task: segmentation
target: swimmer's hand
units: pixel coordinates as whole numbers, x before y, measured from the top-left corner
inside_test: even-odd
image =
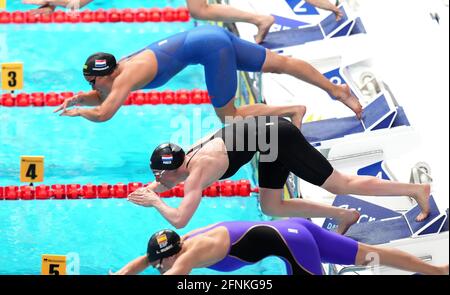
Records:
[[[61,115],[67,111],[66,109],[70,107],[72,107],[80,103],[81,98],[77,95],[74,96],[69,98],[67,98],[55,111],[54,109],[54,113],[58,112],[62,110],[64,111],[61,114]]]
[[[55,6],[61,6],[65,7],[69,5],[71,1],[72,0],[22,0],[22,3],[25,4],[37,5],[46,6],[50,5]]]
[[[80,109],[76,108],[74,109],[66,110],[61,113],[60,116],[62,116],[75,117],[80,116]]]
[[[138,205],[145,207],[152,207],[158,202],[160,202],[160,199],[158,195],[154,192],[150,190],[141,190],[139,189],[134,192],[128,195],[128,200]],[[144,189],[146,188],[141,188]]]

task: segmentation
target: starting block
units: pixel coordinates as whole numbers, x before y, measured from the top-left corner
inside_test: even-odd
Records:
[[[361,218],[357,223],[350,227],[345,235],[360,242],[375,245],[388,243],[392,241],[407,238],[413,238],[426,235],[437,234],[445,230],[444,225],[447,219],[448,214],[440,213],[432,195],[430,198],[430,215],[422,222],[417,222],[415,219],[420,212],[420,207],[417,205],[405,213],[401,214],[392,210],[349,196],[338,196],[333,204],[340,207],[355,208],[361,213]],[[329,229],[336,227],[332,219],[326,219],[323,227]],[[448,221],[447,223],[447,231],[448,229]]]
[[[339,21],[336,21],[336,17],[334,13],[331,13],[316,25],[312,25],[275,32],[270,32],[266,37],[264,41],[260,44],[269,49],[277,49],[300,45],[310,42],[318,41],[331,38],[348,36],[356,34],[367,33],[360,18],[351,15],[350,10],[346,4],[342,3],[339,8],[343,16]],[[278,22],[287,21],[283,19],[281,21],[279,16],[274,16]]]

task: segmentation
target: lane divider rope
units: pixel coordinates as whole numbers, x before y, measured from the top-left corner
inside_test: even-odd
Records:
[[[121,198],[127,198],[128,195],[144,185],[140,182],[134,182],[126,184],[124,183],[110,184],[104,183],[99,185],[91,184],[65,184],[42,185],[32,186],[28,185],[18,186],[10,186],[0,187],[0,200],[8,201],[9,200],[38,200],[61,199],[98,199]],[[252,188],[249,180],[240,180],[236,181],[228,180],[216,182],[202,191],[203,197],[248,197],[253,193],[259,193],[259,188]],[[161,198],[184,197],[184,182],[167,191],[159,194]]]
[[[185,7],[176,8],[167,7],[163,8],[115,9],[100,9],[92,11],[87,9],[77,12],[67,12],[59,10],[51,14],[35,15],[28,11],[16,11],[10,12],[4,11],[0,12],[0,24],[24,24],[47,23],[113,23],[124,22],[128,23],[159,22],[186,22],[190,21],[190,17],[189,10]]]
[[[140,91],[132,92],[123,105],[134,105],[183,104],[207,104],[211,103],[210,98],[207,91],[198,89],[190,90],[181,89],[176,91],[169,90],[161,91],[152,91],[146,92]],[[0,106],[9,107],[28,107],[32,106],[36,107],[53,106],[59,106],[66,99],[74,96],[75,92],[63,92],[59,93],[53,92],[46,93],[42,92],[36,92],[32,93],[20,93],[16,94],[6,93],[0,95]]]

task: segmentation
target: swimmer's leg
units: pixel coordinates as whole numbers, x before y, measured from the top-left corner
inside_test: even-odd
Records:
[[[302,225],[311,233],[315,240],[319,250],[322,262],[326,262],[331,263],[347,265],[368,265],[372,263],[382,265],[390,266],[395,268],[423,274],[449,274],[449,265],[437,266],[431,265],[408,253],[392,248],[376,246],[359,243],[352,239],[326,230],[313,223],[303,219],[290,219],[285,222],[294,222]]]
[[[288,74],[322,89],[330,95],[343,103],[353,111],[354,111],[358,118],[361,118],[362,112],[362,107],[357,98],[352,95],[348,86],[346,85],[336,85],[332,83],[311,65],[308,63],[302,60],[277,54],[267,49],[266,54],[266,58],[262,68],[262,72],[276,73],[281,74]]]
[[[234,99],[223,107],[219,108],[215,108],[216,114],[218,115],[222,122],[226,122],[227,117],[231,117],[233,118],[237,117],[258,116],[277,116],[290,117],[293,123],[296,127],[300,128],[302,123],[303,118],[306,112],[306,107],[302,105],[280,106],[271,106],[264,104],[245,105],[240,107],[236,108],[234,104]]]
[[[335,194],[354,194],[361,195],[384,196],[409,196],[415,199],[423,211],[416,218],[417,221],[423,221],[429,214],[430,209],[429,204],[430,188],[430,184],[415,184],[403,183],[392,181],[383,180],[376,177],[368,176],[347,175],[334,170],[321,187]]]
[[[197,19],[204,20],[209,20],[223,22],[245,22],[253,24],[258,27],[258,33],[255,37],[255,41],[258,43],[262,42],[275,20],[273,16],[269,15],[261,15],[243,11],[228,5],[208,4],[206,0],[187,0],[187,6],[192,16]]]
[[[234,98],[237,88],[237,70],[255,71],[259,71],[261,68],[266,56],[265,50],[260,46],[240,39],[228,32],[224,31],[227,35],[220,41],[225,41],[222,49],[203,59],[202,62],[205,68],[205,78],[211,101],[219,118],[225,123],[228,117],[267,116],[265,115],[282,116],[287,116],[291,118],[294,125],[300,128],[304,116],[306,112],[306,107],[301,105],[289,106],[269,106],[264,104],[248,105],[236,108],[234,104]]]
[[[438,266],[430,264],[406,252],[397,249],[363,244],[364,243],[358,243],[358,251],[355,263],[357,265],[371,265],[371,263],[379,263],[379,265],[384,265],[407,271],[429,275],[449,275],[449,264]]]
[[[343,229],[347,229],[359,219],[359,213],[355,210],[351,210],[335,207],[318,202],[315,202],[299,198],[286,200],[283,197],[283,189],[273,189],[260,187],[260,197],[261,209],[266,215],[280,217],[297,217],[312,218],[329,217],[337,220],[339,224],[338,232],[342,233]]]

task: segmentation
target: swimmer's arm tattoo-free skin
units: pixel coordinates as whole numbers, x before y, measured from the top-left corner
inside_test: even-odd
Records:
[[[50,5],[55,6],[66,7],[70,6],[74,7],[79,5],[79,8],[81,8],[93,1],[93,0],[43,0],[25,0],[21,1],[25,4],[44,5]]]
[[[94,108],[86,109],[74,109],[76,110],[75,114],[66,114],[69,116],[81,116],[90,121],[95,122],[103,122],[107,121],[112,118],[128,97],[131,92],[130,88],[125,85],[121,87],[114,87],[103,103],[99,106]]]
[[[201,200],[202,196],[202,186],[201,171],[197,170],[194,174],[190,174],[186,180],[184,189],[185,191],[185,195],[179,207],[175,208],[170,207],[163,202],[159,197],[158,201],[152,206],[155,208],[162,214],[164,218],[168,221],[175,227],[179,229],[185,227],[190,220],[197,209]]]

